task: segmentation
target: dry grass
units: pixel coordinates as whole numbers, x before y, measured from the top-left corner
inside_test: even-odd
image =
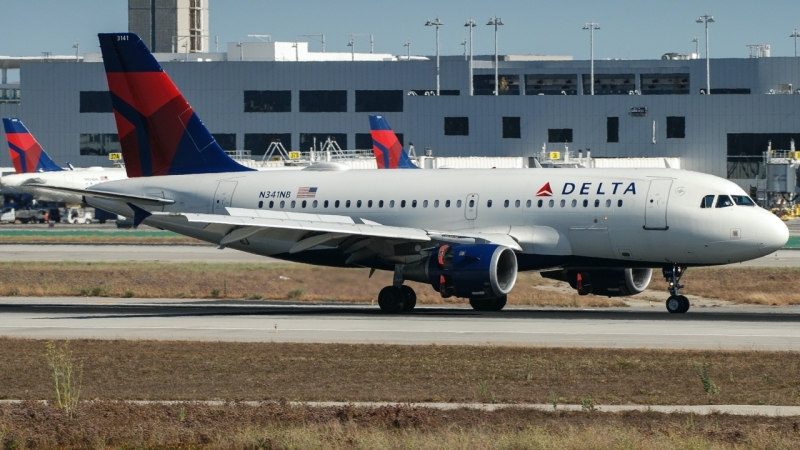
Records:
[[[83,364],[82,398],[112,400],[210,400],[217,399],[326,401],[467,402],[548,403],[555,394],[559,403],[579,404],[589,395],[596,404],[751,404],[800,405],[800,352],[683,351],[453,346],[425,346],[253,343],[75,340],[70,343],[76,363]],[[0,398],[25,399],[48,399],[53,395],[43,340],[0,339]],[[722,389],[719,394],[706,396],[695,366],[705,358],[709,364],[711,381]]]
[[[696,295],[708,298],[720,299],[740,304],[769,305],[781,306],[794,305],[800,305],[800,291],[797,287],[797,282],[800,278],[800,268],[690,268],[680,282],[687,286],[681,293]],[[650,288],[666,291],[666,284],[661,276],[654,271],[654,277]]]
[[[83,406],[72,421],[58,410],[39,403],[0,406],[0,440],[6,448],[146,448],[339,449],[393,449],[406,448],[451,449],[475,448],[488,449],[528,448],[581,449],[633,448],[640,449],[793,449],[800,438],[800,425],[797,418],[742,417],[725,415],[697,416],[682,414],[630,413],[618,414],[541,412],[511,409],[489,412],[466,410],[441,411],[399,406],[372,408],[339,407],[317,408],[270,403],[254,406],[231,403],[219,406],[188,404],[162,405],[134,405],[112,402],[94,402]]]
[[[368,279],[368,269],[345,269],[293,264],[263,264],[247,263],[225,264],[144,262],[138,263],[24,262],[0,262],[0,295],[39,296],[82,296],[160,298],[219,298],[362,302],[376,301],[380,289],[392,283],[392,273],[378,272]],[[537,273],[524,273],[519,276],[516,287],[509,297],[509,304],[518,305],[583,307],[624,306],[622,301],[593,296],[583,296],[551,288],[557,283],[543,279]],[[408,282],[417,292],[419,304],[465,303],[464,299],[444,299],[428,285]]]

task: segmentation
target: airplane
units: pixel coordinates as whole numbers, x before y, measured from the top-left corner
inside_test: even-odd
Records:
[[[37,185],[55,186],[73,188],[84,188],[99,183],[127,178],[125,169],[118,168],[91,167],[66,170],[56,165],[20,120],[15,118],[2,118],[5,130],[11,158],[17,173],[0,177],[0,187],[9,190],[29,194],[40,200],[77,204],[82,202],[82,196],[67,192],[44,189]]]
[[[133,218],[136,225],[143,223],[234,249],[285,260],[327,266],[368,268],[393,272],[393,283],[379,291],[378,304],[387,313],[411,312],[416,304],[416,292],[404,283],[407,279],[427,284],[444,297],[466,298],[476,311],[500,311],[504,306],[520,271],[539,271],[543,276],[568,282],[578,293],[625,297],[641,293],[649,285],[654,267],[669,281],[668,312],[685,313],[691,304],[680,292],[680,280],[687,268],[728,264],[763,257],[781,248],[788,240],[788,228],[778,217],[757,206],[737,184],[711,175],[675,169],[533,169],[433,171],[425,170],[256,172],[229,159],[137,35],[130,33],[99,34],[103,58],[122,150],[130,178],[68,191],[84,196],[90,205]]]
[[[369,115],[371,134],[373,141],[373,152],[376,158],[378,169],[417,169],[420,168],[413,163],[395,134],[384,117],[380,115]]]

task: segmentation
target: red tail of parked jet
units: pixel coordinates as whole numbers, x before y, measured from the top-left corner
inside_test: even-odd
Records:
[[[3,122],[6,134],[11,159],[17,173],[47,172],[54,171],[64,170],[54,163],[33,136],[26,128],[20,120],[15,118],[3,118]]]
[[[228,156],[217,143],[170,79],[137,35],[132,33],[98,34],[123,156],[129,177],[139,177],[204,173],[240,172],[253,170],[237,163]]]
[[[388,123],[383,116],[377,115],[370,115],[369,117],[371,132],[373,143],[373,149],[379,169],[416,169],[418,168],[411,160]]]

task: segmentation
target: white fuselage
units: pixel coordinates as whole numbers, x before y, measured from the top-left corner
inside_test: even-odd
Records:
[[[124,168],[89,167],[63,171],[27,173],[8,175],[1,178],[0,183],[2,188],[29,194],[39,200],[61,202],[72,204],[82,204],[82,196],[75,194],[50,190],[31,184],[37,184],[60,187],[84,189],[99,183],[126,179],[127,175]]]
[[[503,170],[374,170],[335,172],[253,172],[152,177],[123,180],[94,186],[97,190],[170,199],[176,203],[162,208],[166,212],[227,214],[225,207],[346,216],[393,226],[442,231],[462,231],[510,234],[524,250],[518,254],[521,271],[570,266],[658,267],[671,264],[694,265],[728,264],[761,257],[782,247],[788,238],[788,229],[776,216],[756,206],[701,207],[702,198],[709,195],[746,195],[735,183],[709,175],[672,169],[507,169]],[[300,237],[288,232],[284,238],[274,235],[250,237],[247,243],[234,242],[229,247],[263,255],[292,259],[288,251]],[[194,224],[178,225],[151,216],[147,223],[218,244],[225,231]],[[128,217],[133,211],[121,201],[87,198],[90,204]],[[298,198],[299,189],[316,187],[314,197]]]

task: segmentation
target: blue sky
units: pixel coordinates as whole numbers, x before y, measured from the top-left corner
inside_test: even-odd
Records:
[[[694,50],[693,37],[699,33],[703,48],[704,28],[694,20],[707,11],[717,22],[710,25],[711,57],[748,57],[747,44],[771,44],[773,56],[793,56],[795,43],[789,36],[795,27],[800,28],[800,1],[772,0],[762,1],[614,0],[592,1],[566,0],[555,2],[510,0],[503,2],[464,0],[428,1],[414,0],[391,1],[343,0],[210,0],[210,34],[219,36],[222,50],[229,41],[248,40],[247,34],[270,34],[275,40],[294,41],[298,34],[325,34],[327,51],[349,51],[347,34],[374,34],[376,52],[405,54],[404,42],[410,38],[413,54],[431,55],[435,53],[435,30],[422,24],[438,15],[445,25],[440,28],[441,54],[462,54],[463,48],[460,43],[467,33],[464,23],[471,15],[479,25],[474,30],[475,54],[493,54],[493,28],[484,24],[496,13],[506,24],[500,28],[499,43],[500,53],[570,55],[577,59],[589,59],[589,33],[581,29],[584,23],[594,19],[602,28],[595,35],[595,58],[654,59],[667,52],[690,52]],[[4,19],[0,32],[0,55],[38,55],[46,51],[56,54],[72,54],[75,40],[80,39],[82,52],[98,51],[96,32],[127,30],[127,0],[27,0],[21,1],[1,0]],[[369,42],[356,41],[356,51],[367,51]],[[319,50],[319,44],[312,41],[309,48]]]

